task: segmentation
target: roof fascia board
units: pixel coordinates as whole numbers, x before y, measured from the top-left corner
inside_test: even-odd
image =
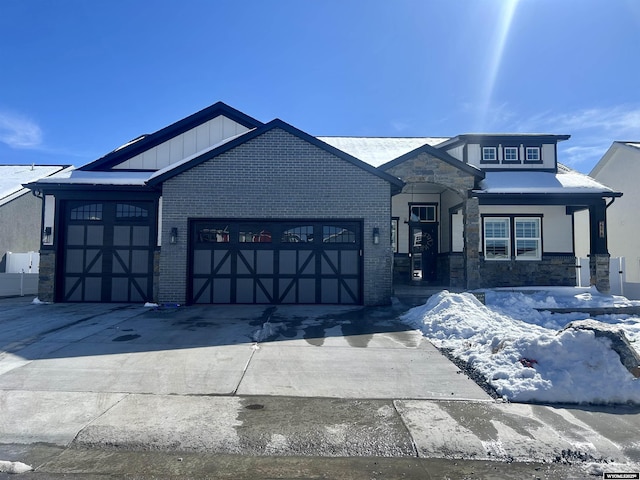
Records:
[[[101,158],[79,168],[81,170],[98,170],[111,167],[127,160],[149,149],[157,146],[166,141],[216,117],[222,115],[250,129],[263,125],[263,123],[221,102],[218,102],[206,108],[140,139],[126,146],[113,151]]]
[[[586,193],[524,193],[520,194],[506,193],[486,193],[473,191],[470,197],[477,197],[479,201],[480,205],[561,205],[572,206],[595,205],[600,203],[605,198],[614,198],[621,197],[623,193],[617,192],[602,192],[590,194]]]
[[[404,186],[404,182],[396,177],[381,171],[370,165],[294,127],[279,119],[274,119],[266,124],[249,131],[233,140],[224,144],[189,161],[150,179],[147,183],[153,186],[157,185],[179,174],[228,151],[265,133],[275,128],[279,128],[342,159],[387,181],[400,190]]]
[[[485,177],[485,175],[483,171],[471,165],[465,163],[455,158],[449,154],[435,147],[426,144],[378,167],[379,170],[385,171],[398,165],[422,153],[426,153],[435,157],[469,174],[481,179]]]

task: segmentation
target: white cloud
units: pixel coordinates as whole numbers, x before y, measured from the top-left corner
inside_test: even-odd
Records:
[[[0,142],[4,143],[13,148],[23,148],[30,149],[39,147],[42,142],[42,132],[39,126],[34,122],[24,116],[4,111],[0,111]]]

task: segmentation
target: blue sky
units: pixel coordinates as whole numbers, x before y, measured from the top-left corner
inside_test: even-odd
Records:
[[[154,132],[220,100],[263,122],[277,117],[315,136],[448,136],[476,132],[514,132],[570,134],[572,138],[560,144],[560,161],[587,174],[614,140],[640,140],[640,1],[632,0],[67,0],[1,0],[0,5],[0,164],[21,163],[82,165],[105,154],[141,134]]]

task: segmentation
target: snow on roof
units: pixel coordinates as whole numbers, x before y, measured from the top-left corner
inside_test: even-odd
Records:
[[[640,143],[634,142],[625,142],[626,145],[639,149],[640,149]]]
[[[66,168],[66,166],[54,165],[0,165],[0,205],[5,203],[29,191],[23,185],[54,174]]]
[[[501,171],[495,172],[487,171],[485,179],[480,182],[481,193],[535,193],[539,194],[552,193],[614,193],[614,191],[588,176],[573,170],[558,163],[558,172],[522,171]]]
[[[145,171],[141,172],[121,171],[92,171],[75,170],[69,171],[38,180],[39,184],[65,184],[88,185],[107,185],[130,186],[144,186],[146,182],[154,172]]]
[[[433,146],[437,145],[449,139],[448,138],[434,137],[318,137],[316,138],[375,167],[378,167],[426,144]]]

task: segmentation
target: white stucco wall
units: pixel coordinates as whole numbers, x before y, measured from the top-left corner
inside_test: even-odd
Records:
[[[544,252],[559,253],[566,253],[571,254],[573,251],[573,235],[572,216],[566,214],[566,208],[563,206],[532,206],[480,206],[480,212],[481,216],[486,214],[497,215],[542,214],[542,239]],[[480,245],[480,250],[482,250],[482,236],[481,234]]]

